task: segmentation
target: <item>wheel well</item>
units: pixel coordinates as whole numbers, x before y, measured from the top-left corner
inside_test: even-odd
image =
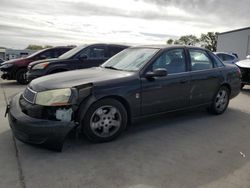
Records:
[[[13,75],[15,79],[17,79],[17,75],[19,72],[24,70],[27,71],[27,68],[25,67],[18,67],[20,68],[16,68],[14,72],[13,70]]]
[[[110,99],[114,99],[120,102],[125,108],[127,112],[128,118],[128,123],[130,124],[132,122],[131,109],[129,104],[123,97],[119,96],[118,96],[112,95],[114,96],[106,96],[102,98],[98,99],[100,100],[109,98]]]
[[[231,88],[229,84],[225,83],[224,84],[223,83],[221,87],[225,86],[226,87],[228,88],[230,94],[231,92]]]

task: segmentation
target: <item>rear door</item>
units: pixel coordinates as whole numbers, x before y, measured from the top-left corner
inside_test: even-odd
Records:
[[[213,60],[206,50],[189,48],[189,52],[190,64],[191,79],[190,84],[190,104],[193,105],[199,105],[211,102],[219,86],[222,79],[222,74],[213,61]]]
[[[187,70],[186,54],[184,48],[178,48],[174,49],[171,49],[164,52],[150,65],[145,72],[152,71],[156,69],[161,68],[167,69],[168,75],[164,77],[160,77],[151,79],[144,78],[146,77],[142,75],[141,80],[141,109],[142,115],[144,115],[180,109],[180,108],[184,108],[189,105],[189,96],[190,84],[189,82],[190,78],[190,74]]]

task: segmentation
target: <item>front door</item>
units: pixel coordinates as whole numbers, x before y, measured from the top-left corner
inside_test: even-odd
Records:
[[[187,65],[185,51],[182,47],[181,48],[168,50],[162,53],[148,68],[146,72],[155,70],[159,68],[163,68],[167,70],[168,75],[164,77],[156,77],[152,79],[148,79],[142,76],[141,81],[141,112],[143,116],[149,114],[175,110],[186,107],[189,103],[189,91],[190,87],[189,82],[190,78],[190,74],[187,70]]]

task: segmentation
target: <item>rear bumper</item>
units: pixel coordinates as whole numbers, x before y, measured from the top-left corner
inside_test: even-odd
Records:
[[[61,149],[64,140],[70,131],[76,126],[74,122],[67,122],[47,120],[33,118],[23,113],[20,107],[19,103],[19,99],[21,94],[19,94],[13,97],[9,105],[8,116],[10,126],[16,138],[24,142],[34,144],[39,144],[46,145],[54,149]]]

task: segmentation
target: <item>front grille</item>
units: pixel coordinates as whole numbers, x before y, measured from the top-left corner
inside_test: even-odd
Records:
[[[250,82],[250,68],[242,68],[240,67],[241,72],[242,76],[242,81],[245,82]]]
[[[24,92],[23,95],[23,96],[28,102],[33,103],[35,102],[35,100],[37,92],[34,91],[28,87],[27,87]]]

